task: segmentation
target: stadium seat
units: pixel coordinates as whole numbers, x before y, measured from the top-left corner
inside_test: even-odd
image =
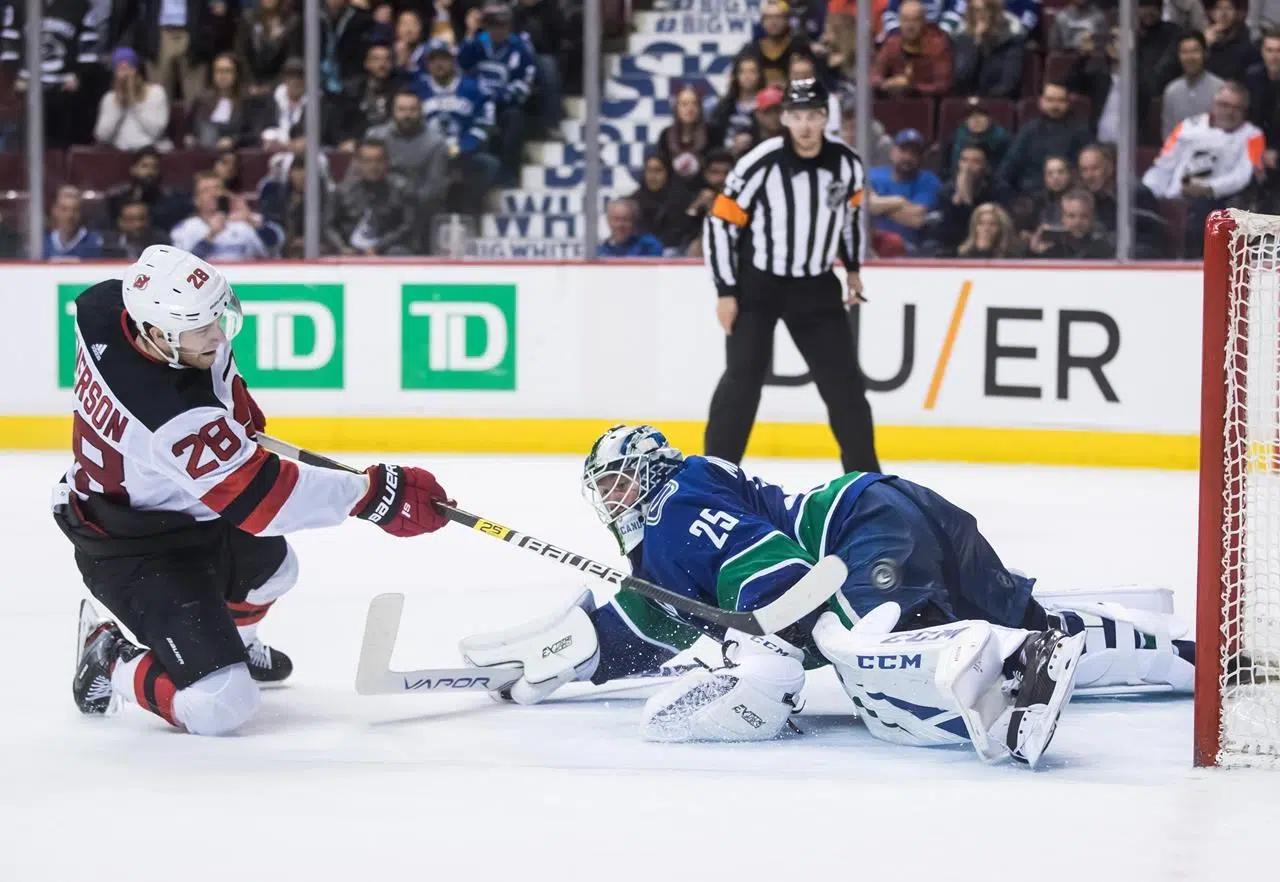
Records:
[[[1138,133],[1138,140],[1140,144],[1149,146],[1162,145],[1163,141],[1161,134],[1163,99],[1161,95],[1153,99],[1152,104],[1144,119],[1145,124]]]
[[[1076,54],[1069,52],[1051,52],[1045,61],[1044,78],[1046,82],[1066,83],[1072,67],[1076,59]],[[1040,90],[1030,94],[1038,95]]]
[[[1039,114],[1039,97],[1030,97],[1021,99],[1017,103],[1017,124],[1019,128],[1028,121],[1036,118]],[[1070,95],[1070,113],[1077,118],[1086,122],[1090,122],[1091,103],[1088,98],[1078,95]]]
[[[241,171],[240,175],[242,186],[246,191],[256,191],[263,179],[267,174],[271,154],[264,150],[254,149],[240,149],[238,153]]]
[[[173,102],[170,106],[170,115],[165,134],[177,149],[183,149],[183,137],[186,132],[186,109],[181,103]]]
[[[913,128],[919,131],[927,142],[932,142],[934,135],[934,104],[931,98],[908,98],[893,100],[878,100],[873,103],[873,117],[883,124],[887,133],[893,135],[906,128]]]
[[[25,232],[28,228],[27,218],[28,194],[25,190],[0,192],[0,215],[9,229],[25,236]]]
[[[86,147],[73,147],[66,155],[66,181],[82,189],[104,191],[115,185],[128,179],[133,159],[133,153],[117,150]]]
[[[1140,178],[1151,167],[1159,153],[1159,148],[1143,146],[1136,149],[1135,154],[1136,169],[1135,170],[1135,177]]]
[[[1036,96],[1040,94],[1044,74],[1040,55],[1029,46],[1024,53],[1021,75],[1021,86],[1020,97]]]
[[[0,152],[0,190],[27,190],[27,171],[26,154],[21,152]],[[46,150],[44,155],[45,189],[50,193],[59,185],[65,182],[65,156],[62,150]]]
[[[937,135],[939,141],[953,142],[955,132],[968,116],[967,97],[950,97],[942,100],[940,105]],[[1013,101],[1001,99],[983,99],[992,120],[1011,133],[1015,127],[1015,105]]]
[[[1185,201],[1178,199],[1160,199],[1158,203],[1160,216],[1165,220],[1169,227],[1170,240],[1169,245],[1174,257],[1180,259],[1185,255],[1185,246],[1187,219],[1188,210]]]
[[[188,189],[192,187],[194,175],[201,171],[211,170],[218,154],[216,151],[197,150],[180,150],[160,155],[160,172],[162,181],[169,186]]]
[[[335,185],[341,183],[345,177],[352,158],[351,154],[336,150],[330,150],[327,154],[327,159],[329,164],[330,178]]]

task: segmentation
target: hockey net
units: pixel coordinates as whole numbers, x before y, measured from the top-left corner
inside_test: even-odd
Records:
[[[1200,537],[1197,606],[1197,659],[1195,760],[1197,765],[1280,767],[1280,218],[1230,210],[1209,216],[1205,233],[1203,363],[1200,481]]]

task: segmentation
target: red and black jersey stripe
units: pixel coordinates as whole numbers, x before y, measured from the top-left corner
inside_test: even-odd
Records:
[[[202,501],[210,508],[250,533],[259,533],[269,525],[286,501],[297,483],[299,472],[297,464],[279,457],[258,446],[253,455],[202,497]]]

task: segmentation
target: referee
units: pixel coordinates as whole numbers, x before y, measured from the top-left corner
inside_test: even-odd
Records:
[[[858,207],[863,199],[864,167],[858,155],[846,145],[823,136],[828,114],[828,91],[814,78],[791,81],[784,100],[783,135],[765,140],[739,160],[712,206],[704,232],[704,252],[718,291],[717,316],[726,334],[726,369],[713,395],[704,442],[705,454],[739,463],[745,451],[771,360],[776,322],[781,318],[807,364],[826,407],[845,471],[879,471],[872,419],[845,305],[863,303],[859,256]],[[848,272],[847,297],[831,267],[838,254]]]

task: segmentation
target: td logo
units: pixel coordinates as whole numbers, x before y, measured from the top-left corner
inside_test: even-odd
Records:
[[[516,289],[515,285],[449,284],[445,285],[403,285],[402,290],[402,345],[401,384],[404,389],[490,390],[514,390],[516,386]]]
[[[245,317],[245,326],[233,342],[237,366],[250,388],[304,388],[341,389],[343,384],[343,343],[344,321],[343,285],[338,284],[238,284],[233,286],[241,302]],[[88,286],[80,284],[59,284],[59,386],[71,387],[74,369],[74,299]]]

